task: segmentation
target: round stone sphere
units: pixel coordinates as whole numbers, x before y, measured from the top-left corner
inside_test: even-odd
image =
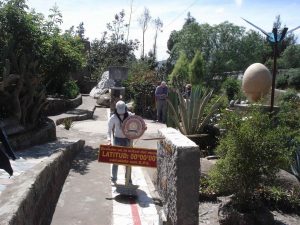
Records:
[[[262,64],[260,63],[254,63],[247,68],[244,74],[242,84],[242,89],[246,96],[250,101],[255,102],[259,100],[266,95],[269,91],[272,84],[272,76],[268,68]]]

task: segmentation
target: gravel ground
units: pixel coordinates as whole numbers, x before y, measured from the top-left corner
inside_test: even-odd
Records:
[[[199,225],[208,225],[206,224],[213,225],[219,225],[218,218],[218,208],[221,203],[226,201],[226,198],[222,198],[221,201],[211,202],[200,202],[199,207]],[[273,225],[299,225],[300,223],[300,217],[297,215],[289,214],[285,214],[281,212],[277,211],[272,211],[273,214],[276,221],[277,222]]]

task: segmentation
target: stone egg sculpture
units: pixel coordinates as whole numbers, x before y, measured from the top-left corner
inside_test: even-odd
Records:
[[[272,76],[268,68],[262,64],[260,63],[254,63],[247,68],[244,74],[242,84],[242,89],[246,96],[251,102],[255,102],[259,100],[268,93],[272,84]]]

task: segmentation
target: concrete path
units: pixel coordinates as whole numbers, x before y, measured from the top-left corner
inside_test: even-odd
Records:
[[[134,166],[132,174],[133,183],[139,185],[138,194],[138,198],[130,198],[118,195],[115,191],[115,186],[110,182],[111,164],[97,163],[99,145],[106,142],[108,109],[100,108],[96,108],[93,120],[79,121],[75,122],[69,131],[65,130],[61,124],[57,128],[57,138],[72,139],[80,138],[86,141],[85,150],[78,155],[73,164],[64,186],[53,217],[52,225],[75,225],[79,224],[88,225],[127,225],[131,224],[136,225],[154,225],[158,224],[158,215],[156,209],[156,201],[150,194],[154,192],[153,186],[150,182],[149,176],[155,173],[155,169],[147,169]],[[146,120],[148,129],[142,138],[149,137],[155,137],[158,129],[164,127],[165,125]],[[135,146],[140,146],[148,148],[156,148],[156,141],[144,141],[140,140],[135,142]],[[124,182],[124,169],[120,165],[118,177],[118,183]],[[95,104],[96,100],[94,102],[88,99],[89,104]],[[83,101],[88,97],[84,97]]]

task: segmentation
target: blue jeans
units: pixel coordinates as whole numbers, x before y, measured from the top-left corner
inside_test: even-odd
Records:
[[[130,146],[130,140],[126,138],[122,138],[114,137],[113,141],[113,145],[120,146]],[[118,166],[117,164],[113,164],[112,169],[112,181],[114,181],[114,183],[117,179],[118,170]],[[130,177],[130,181],[131,183],[131,179]]]

